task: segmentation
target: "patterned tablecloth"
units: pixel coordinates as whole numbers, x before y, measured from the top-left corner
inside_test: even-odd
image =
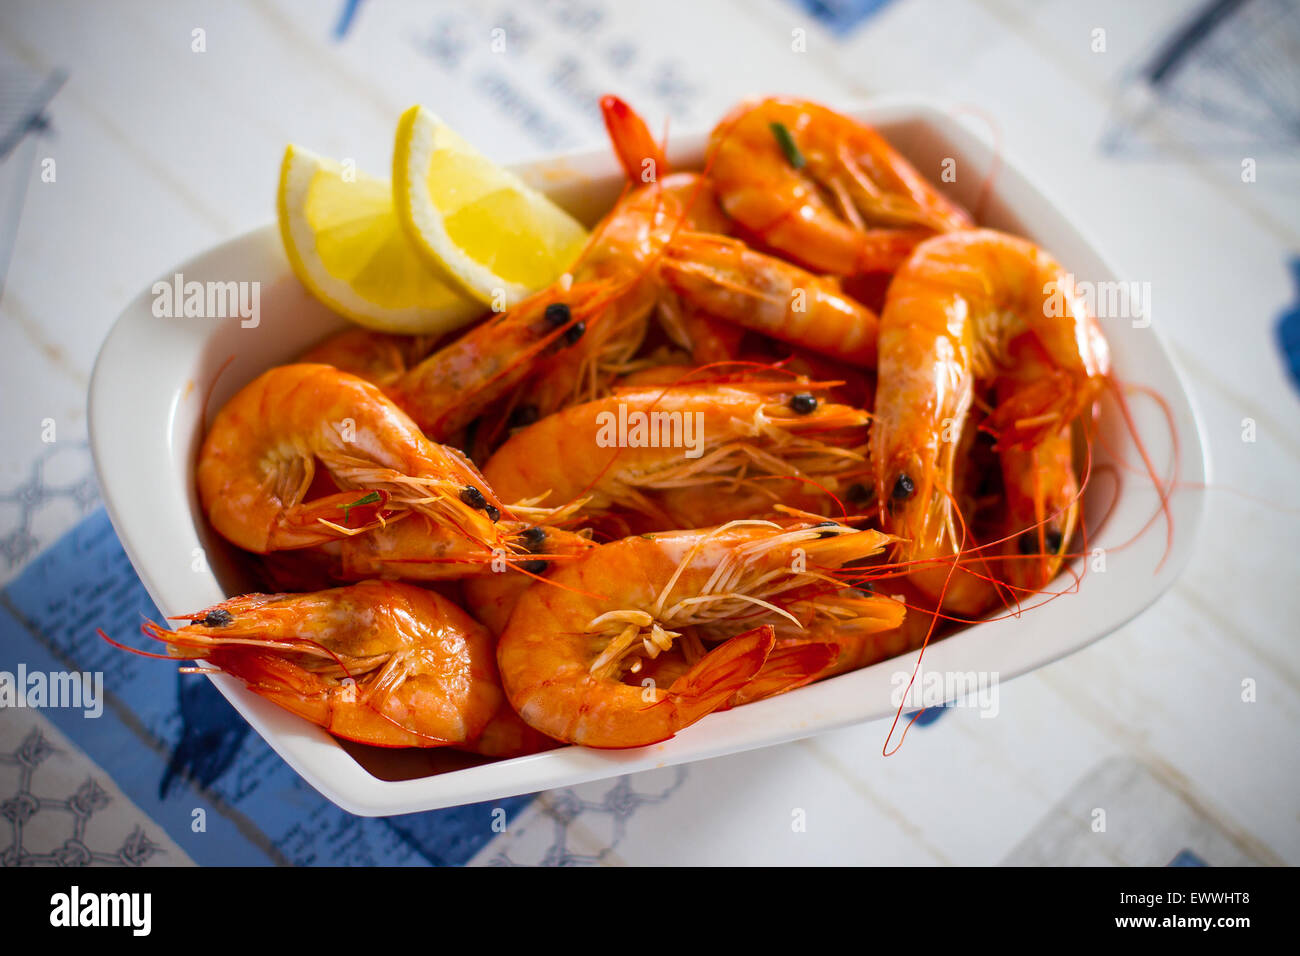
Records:
[[[956,0],[669,0],[641,6],[594,0],[469,4],[267,2],[79,4],[47,0],[4,5],[0,28],[0,674],[83,672],[102,676],[102,692],[78,708],[0,707],[0,861],[10,865],[234,863],[1122,863],[1186,865],[1299,862],[1300,589],[1295,588],[1300,399],[1300,6],[1288,0],[1219,0],[1195,10],[1179,2]],[[96,351],[119,309],[179,260],[270,219],[277,164],[286,141],[385,170],[397,115],[422,100],[496,160],[509,162],[603,141],[595,99],[608,89],[628,96],[657,127],[704,128],[742,95],[775,90],[841,102],[883,91],[925,92],[943,97],[1032,174],[1131,280],[1150,284],[1153,321],[1165,332],[1202,413],[1215,474],[1197,554],[1176,588],[1140,618],[1091,648],[1002,687],[996,720],[957,707],[927,712],[895,757],[880,756],[888,725],[870,724],[780,747],[528,797],[384,820],[350,818],[311,790],[244,724],[206,680],[112,650],[94,632],[130,634],[153,608],[101,509],[86,440],[85,392]]]

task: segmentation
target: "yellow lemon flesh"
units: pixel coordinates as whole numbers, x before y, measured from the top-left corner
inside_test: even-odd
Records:
[[[427,265],[425,258],[413,248],[393,208],[393,191],[388,181],[369,176],[291,144],[286,151],[281,168],[277,205],[280,231],[287,256],[297,277],[323,303],[362,326],[386,332],[410,334],[440,333],[468,324],[484,311],[481,304]]]
[[[507,309],[532,292],[550,285],[573,265],[587,240],[587,231],[576,220],[522,180],[487,160],[426,108],[415,105],[402,116],[397,129],[393,167],[393,201],[398,216],[411,241],[432,268],[440,271],[483,303]]]

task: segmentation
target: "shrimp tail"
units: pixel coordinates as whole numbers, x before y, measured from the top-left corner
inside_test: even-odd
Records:
[[[622,99],[613,95],[604,95],[599,102],[606,129],[613,148],[624,169],[628,181],[632,183],[650,182],[667,175],[670,171],[668,161],[662,149],[649,130],[643,119]]]
[[[726,706],[730,708],[780,694],[806,685],[817,679],[825,670],[833,665],[839,656],[839,646],[835,643],[793,640],[774,648],[757,675],[731,697]]]
[[[775,645],[774,628],[770,625],[764,625],[737,635],[707,654],[668,688],[667,698],[655,706],[670,703],[675,705],[679,726],[684,727],[721,708],[736,694],[762,673]]]

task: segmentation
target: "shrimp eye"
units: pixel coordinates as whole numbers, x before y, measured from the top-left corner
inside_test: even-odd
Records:
[[[814,528],[821,528],[828,527],[833,528],[838,527],[838,524],[834,521],[824,521],[813,526]],[[835,536],[835,532],[829,531],[826,531],[819,533],[818,538],[823,539]]]
[[[228,610],[219,608],[208,612],[204,617],[192,619],[191,623],[200,623],[208,627],[222,627],[231,623],[233,619],[232,615]]]
[[[805,415],[812,413],[818,406],[818,399],[809,392],[795,394],[789,401],[789,406],[796,414]]]
[[[586,328],[585,322],[579,321],[568,328],[562,337],[567,345],[572,345],[582,338]]]
[[[461,501],[468,506],[477,510],[483,510],[487,508],[488,504],[484,496],[480,490],[473,486],[467,486],[460,491],[459,496]]]
[[[847,497],[850,503],[856,506],[864,506],[870,503],[875,497],[875,492],[874,487],[868,486],[862,483],[855,483],[850,485],[846,492]]]
[[[501,517],[499,509],[490,504],[486,504],[485,509],[486,513],[492,522],[498,521]]]
[[[851,590],[868,595],[874,594],[876,589],[874,583],[867,581],[853,586]]]
[[[1027,531],[1020,536],[1019,543],[1019,549],[1021,553],[1027,555],[1039,553],[1039,539],[1036,531]],[[1043,546],[1048,554],[1057,554],[1061,549],[1063,542],[1063,535],[1057,530],[1046,530],[1043,536]]]
[[[535,423],[539,417],[539,413],[538,408],[534,405],[526,404],[516,407],[511,413],[508,422],[508,426],[512,428],[524,427]]]
[[[571,312],[570,308],[567,304],[558,302],[549,304],[546,308],[544,314],[545,321],[552,327],[558,327],[567,323],[571,320]]]
[[[518,565],[522,570],[532,574],[539,574],[543,572],[547,569],[547,562],[543,560],[531,560]]]
[[[899,473],[892,491],[892,498],[897,501],[903,501],[909,499],[914,492],[915,488],[913,481],[905,474]]]
[[[545,541],[546,537],[546,533],[543,528],[534,526],[526,529],[518,535],[523,541],[525,546],[530,553],[538,553]]]

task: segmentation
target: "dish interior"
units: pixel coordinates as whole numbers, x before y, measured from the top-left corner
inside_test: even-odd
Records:
[[[248,329],[238,320],[179,320],[173,325],[140,325],[150,306],[146,291],[120,321],[137,325],[109,336],[97,368],[91,403],[93,445],[110,514],[137,569],[164,614],[175,614],[261,587],[244,558],[209,527],[198,505],[193,471],[204,428],[227,400],[262,371],[288,361],[348,324],[312,298],[292,275],[275,229],[269,227],[226,244],[186,264],[186,279],[247,279],[261,282],[260,321]],[[1099,552],[1111,570],[1130,577],[1085,582],[1081,590],[1109,595],[1096,625],[1079,618],[1079,596],[1070,596],[1015,620],[977,624],[927,649],[927,659],[964,669],[1004,659],[1003,679],[1074,650],[1114,628],[1149,604],[1174,578],[1199,519],[1199,503],[1179,502],[1175,526],[1176,559],[1165,564],[1166,537],[1156,492],[1141,473],[1139,454],[1113,398],[1102,402],[1099,440],[1092,449],[1094,478],[1085,500],[1089,551],[1073,567],[1086,572]],[[218,676],[217,684],[286,759],[327,795],[358,813],[404,812],[609,776],[646,765],[635,751],[578,754],[574,747],[496,764],[519,764],[516,775],[462,776],[466,783],[367,802],[366,788],[343,770],[334,756],[343,751],[375,781],[408,781],[466,769],[485,761],[448,750],[385,750],[339,741]],[[1046,246],[1082,281],[1114,282],[1114,274],[1068,221],[978,136],[932,106],[903,102],[877,104],[856,114],[875,125],[931,182],[976,214],[979,224],[1022,235]],[[194,359],[191,368],[160,373],[177,379],[167,414],[168,482],[183,480],[193,532],[212,576],[194,555],[196,577],[177,580],[175,564],[192,556],[161,551],[150,535],[148,511],[122,490],[122,475],[131,469],[107,436],[95,434],[102,420],[158,418],[146,398],[125,398],[111,368],[132,360],[148,335],[149,347]],[[901,665],[887,661],[777,698],[707,718],[655,750],[663,763],[691,760],[785,740],[889,713],[887,674]],[[1194,415],[1159,341],[1140,317],[1103,315],[1099,318],[1112,350],[1118,380],[1164,383],[1182,446],[1176,445],[1166,419],[1155,404],[1130,395],[1130,410],[1149,457],[1165,476],[1179,462],[1189,482],[1205,478]],[[516,170],[590,226],[612,206],[624,182],[609,151],[597,150]],[[669,156],[677,169],[699,167],[705,139],[697,137],[672,145]],[[120,407],[105,410],[109,388]],[[1072,583],[1064,574],[1054,587]]]

